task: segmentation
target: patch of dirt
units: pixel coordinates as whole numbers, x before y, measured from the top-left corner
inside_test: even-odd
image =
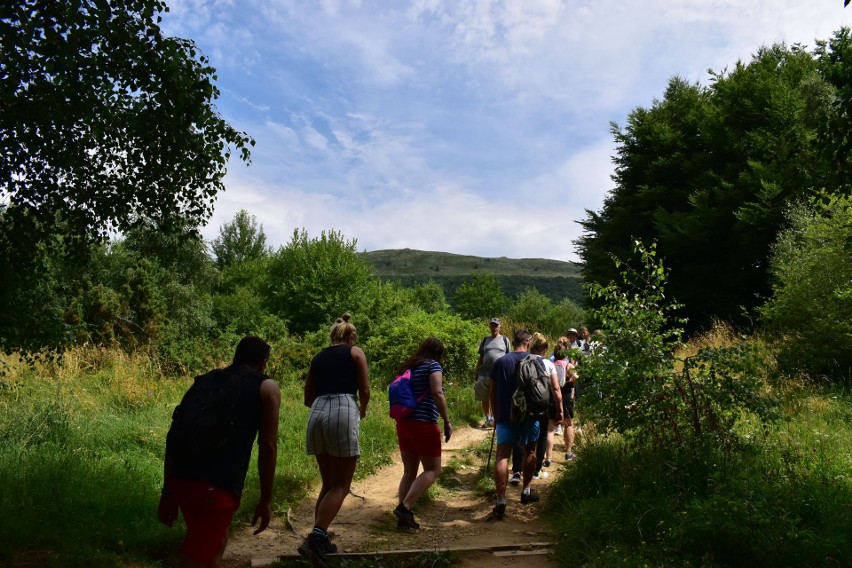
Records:
[[[542,503],[524,505],[520,503],[521,486],[508,486],[506,515],[503,521],[490,521],[489,516],[494,504],[493,495],[481,496],[473,490],[481,463],[460,466],[453,477],[458,487],[449,488],[440,486],[431,500],[422,499],[413,509],[422,529],[416,531],[401,531],[396,528],[396,518],[392,512],[397,503],[398,484],[403,469],[398,457],[395,462],[363,480],[354,482],[351,491],[330,529],[334,542],[342,552],[362,552],[421,549],[449,549],[531,544],[554,541],[541,517]],[[288,528],[283,517],[275,517],[265,532],[255,536],[249,527],[241,527],[236,530],[225,553],[225,565],[231,567],[249,567],[252,560],[273,560],[279,557],[297,557],[296,548],[312,528],[316,491],[291,510],[290,517],[294,532]],[[446,467],[454,457],[463,463],[467,460],[465,449],[490,438],[490,431],[466,427],[455,431],[452,440],[443,447],[443,463]],[[518,565],[518,557],[498,557],[489,552],[468,551],[457,554],[459,561],[456,565],[467,568],[492,568]],[[532,487],[546,499],[551,484],[565,465],[562,461],[561,440],[557,439],[548,478],[533,481]],[[524,565],[546,568],[558,566],[547,555],[524,556]]]

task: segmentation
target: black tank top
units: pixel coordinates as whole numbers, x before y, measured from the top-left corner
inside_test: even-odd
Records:
[[[272,380],[265,375],[244,365],[232,365],[226,369],[240,375],[240,389],[234,424],[235,432],[228,444],[221,452],[206,459],[181,459],[186,456],[173,455],[173,463],[172,476],[177,479],[195,480],[202,481],[215,485],[233,494],[239,498],[242,492],[250,461],[253,446],[259,430],[261,412],[260,385],[265,380]]]
[[[355,394],[358,386],[355,362],[352,358],[351,351],[352,347],[348,345],[334,345],[326,348],[315,356],[311,364],[310,370],[314,383],[316,397],[328,394]]]

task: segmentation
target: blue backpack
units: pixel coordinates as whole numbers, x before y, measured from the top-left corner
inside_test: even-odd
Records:
[[[414,396],[411,384],[411,371],[410,369],[395,378],[388,388],[388,396],[390,407],[390,417],[396,420],[398,420],[412,413],[416,407],[425,397],[428,392],[424,392],[419,398]]]

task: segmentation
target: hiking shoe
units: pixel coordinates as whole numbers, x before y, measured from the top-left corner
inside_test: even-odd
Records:
[[[509,480],[512,485],[518,485],[521,481],[521,474],[518,472],[514,472]]]
[[[540,470],[534,474],[533,479],[538,480],[547,478],[549,474],[548,473],[547,471]]]
[[[569,452],[565,454],[565,460],[568,461],[574,460],[576,457],[576,455],[570,452]]]
[[[400,503],[394,510],[394,515],[398,517],[397,528],[404,529],[419,529],[420,525],[415,521],[413,512],[407,509]]]
[[[324,537],[316,533],[311,532],[308,536],[297,549],[300,555],[308,559],[315,567],[326,568],[333,568],[331,564],[326,561],[325,554],[333,554],[337,552],[337,546],[331,543],[327,536]]]
[[[499,503],[492,509],[491,518],[497,520],[503,520],[505,515],[506,505],[505,503]]]
[[[552,464],[551,460],[547,459],[544,459],[542,463],[542,467],[547,468],[551,466]]]
[[[539,494],[531,490],[530,493],[521,493],[521,504],[527,504],[539,502],[540,500]]]
[[[494,427],[494,418],[487,418],[483,424],[482,427],[484,429],[490,429]]]

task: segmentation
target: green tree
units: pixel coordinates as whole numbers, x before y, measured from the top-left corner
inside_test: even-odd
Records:
[[[503,292],[498,280],[491,273],[472,273],[471,281],[460,285],[455,292],[454,300],[456,313],[467,319],[476,320],[494,317],[505,312],[510,303],[509,299]]]
[[[253,260],[257,260],[268,256],[270,252],[266,244],[266,237],[262,224],[258,225],[256,218],[243,209],[234,216],[232,221],[224,224],[220,227],[218,236],[213,240],[211,247],[216,259],[217,266],[222,269],[233,264]]]
[[[544,330],[544,323],[553,308],[553,304],[550,299],[534,288],[526,288],[519,296],[508,312],[509,318],[516,324],[522,324],[532,331],[540,331],[547,334],[548,332]],[[568,325],[565,326],[567,330]]]
[[[767,325],[779,333],[783,341],[781,363],[787,371],[802,370],[821,375],[825,374],[848,380],[852,369],[852,199],[848,194],[840,195],[821,194],[806,205],[794,205],[788,210],[789,227],[782,232],[772,248],[771,271],[773,278],[772,298],[759,310]]]
[[[849,27],[844,26],[827,41],[817,41],[817,47],[814,52],[819,64],[820,70],[824,78],[837,89],[837,95],[834,99],[832,107],[825,123],[821,139],[826,155],[830,162],[835,183],[826,184],[831,186],[835,185],[848,188],[852,185],[852,35]]]
[[[815,59],[800,46],[761,48],[748,63],[739,62],[732,72],[711,73],[712,84],[706,88],[673,78],[661,100],[632,112],[624,129],[612,126],[617,146],[615,184],[600,212],[588,211],[578,249],[585,263],[584,274],[587,280],[603,284],[615,280],[617,273],[608,256],[610,252],[627,262],[634,238],[658,243],[659,251],[673,272],[668,291],[683,304],[692,328],[707,326],[714,318],[736,320],[744,307],[752,309],[769,290],[768,262],[769,248],[782,224],[784,207],[792,200],[807,194],[824,181],[829,169],[817,139],[833,100],[834,88],[822,78]]]
[[[355,239],[348,241],[337,231],[322,232],[319,238],[310,239],[305,229],[296,229],[290,242],[275,253],[269,261],[269,272],[265,294],[266,302],[272,312],[287,321],[289,329],[298,333],[313,331],[347,311],[356,312],[367,287],[373,276],[372,268],[357,252]]]
[[[448,312],[450,308],[445,295],[443,287],[437,282],[433,280],[429,280],[428,282],[416,285],[412,290],[413,301],[419,308],[428,313],[439,313]]]
[[[477,351],[481,335],[480,325],[461,318],[457,315],[446,313],[427,314],[421,311],[414,311],[398,317],[386,319],[374,328],[365,345],[365,351],[369,354],[374,375],[385,378],[389,382],[393,377],[398,368],[417,348],[422,341],[431,335],[443,341],[446,351],[444,366],[444,375],[446,381],[468,380],[472,373],[477,357]]]
[[[178,217],[195,227],[209,216],[232,150],[237,150],[241,159],[248,162],[251,138],[231,128],[217,113],[213,102],[219,97],[214,69],[190,40],[164,36],[158,24],[167,4],[159,0],[143,0],[42,2],[35,0],[23,0],[4,5],[0,25],[0,176],[0,305],[5,316],[0,324],[0,336],[7,347],[23,343],[19,330],[25,325],[39,327],[43,323],[25,311],[25,304],[13,300],[42,278],[40,257],[88,251],[88,242],[116,230],[124,232],[142,218],[165,220]]]

